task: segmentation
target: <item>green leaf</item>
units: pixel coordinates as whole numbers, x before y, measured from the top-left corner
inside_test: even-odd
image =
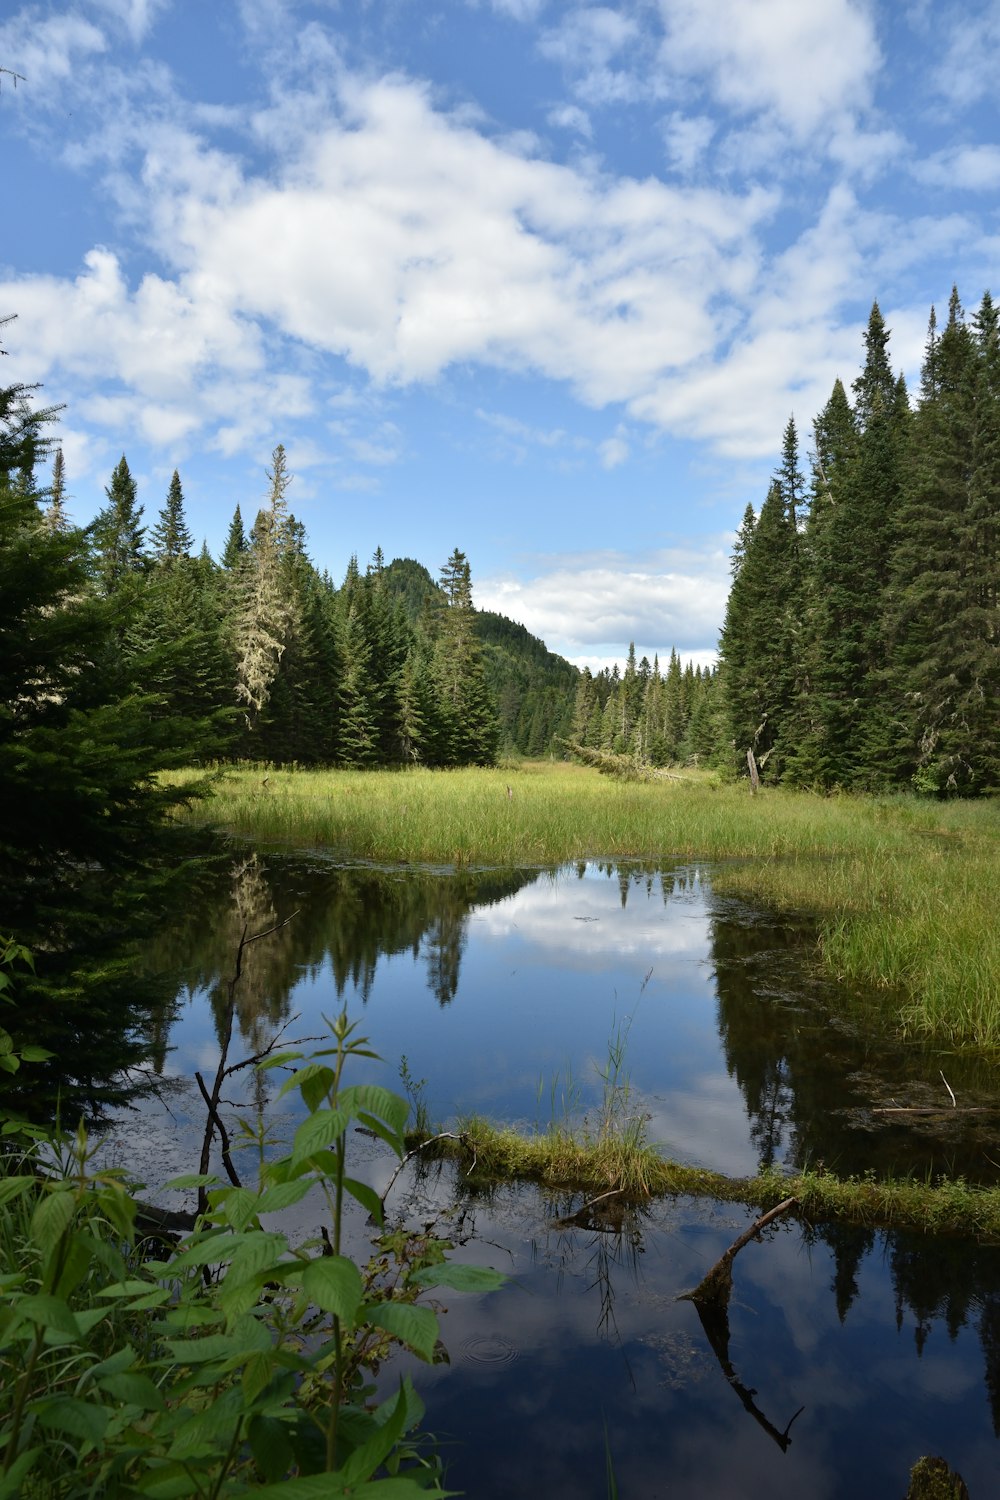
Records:
[[[0,1206],[12,1201],[37,1185],[37,1178],[32,1175],[27,1176],[13,1176],[0,1179]]]
[[[32,1044],[29,1044],[22,1047],[20,1051],[20,1057],[23,1062],[42,1062],[57,1055],[44,1047]]]
[[[257,1204],[257,1213],[278,1212],[294,1205],[307,1195],[313,1185],[308,1178],[301,1178],[287,1182],[274,1184],[266,1188],[261,1194]]]
[[[344,1177],[343,1184],[345,1190],[368,1211],[377,1224],[381,1225],[383,1221],[383,1206],[380,1198],[373,1188],[366,1184],[349,1177]]]
[[[184,1174],[168,1181],[165,1185],[165,1189],[189,1189],[194,1187],[211,1186],[219,1183],[220,1179],[212,1174]]]
[[[304,1054],[300,1051],[286,1051],[279,1053],[272,1053],[257,1064],[258,1071],[267,1071],[279,1066],[284,1066],[293,1061],[300,1059]]]
[[[100,1379],[98,1383],[100,1388],[119,1401],[140,1407],[143,1411],[164,1410],[165,1404],[161,1392],[152,1380],[146,1375],[134,1371],[117,1374],[110,1374]]]
[[[406,1429],[407,1407],[406,1398],[402,1386],[388,1417],[361,1446],[353,1451],[343,1466],[341,1476],[346,1484],[357,1484],[371,1477],[396,1445]]]
[[[504,1285],[507,1279],[502,1273],[490,1268],[446,1262],[442,1264],[426,1267],[413,1273],[410,1280],[418,1285],[425,1287],[444,1286],[458,1291],[479,1293],[493,1291]]]
[[[16,1304],[16,1320],[18,1324],[25,1321],[29,1321],[49,1331],[61,1334],[78,1341],[81,1336],[80,1326],[66,1302],[59,1298],[43,1294],[21,1297]]]
[[[74,1436],[88,1441],[96,1446],[103,1440],[110,1414],[105,1407],[73,1397],[63,1397],[39,1407],[38,1422],[47,1429],[67,1432]]]
[[[428,1362],[432,1361],[439,1330],[437,1318],[428,1308],[408,1305],[397,1300],[365,1307],[365,1321],[388,1332]]]
[[[59,1189],[45,1194],[33,1213],[30,1228],[31,1237],[47,1258],[52,1254],[73,1218],[75,1206],[74,1195],[70,1189]]]
[[[310,1109],[315,1108],[315,1103],[324,1098],[332,1087],[336,1076],[334,1070],[325,1064],[310,1062],[300,1069],[296,1070],[282,1086],[278,1095],[279,1100],[295,1088],[303,1090],[303,1097]],[[310,1084],[309,1091],[316,1101],[310,1105],[305,1090]],[[318,1098],[315,1097],[317,1087],[319,1088]]]
[[[297,1130],[294,1139],[292,1157],[292,1164],[297,1163],[328,1146],[346,1130],[350,1117],[344,1109],[320,1109],[307,1118]]]
[[[294,1461],[294,1453],[285,1424],[273,1417],[255,1416],[250,1422],[248,1435],[254,1459],[267,1481],[278,1481],[288,1470]]]
[[[324,1311],[334,1314],[349,1328],[354,1328],[363,1293],[363,1285],[360,1272],[354,1262],[343,1256],[322,1256],[307,1263],[302,1274],[302,1287],[309,1300]]]
[[[257,1492],[274,1500],[334,1500],[338,1497],[349,1495],[352,1500],[428,1500],[428,1496],[448,1497],[460,1493],[437,1489],[429,1490],[416,1480],[406,1475],[383,1478],[347,1488],[342,1481],[340,1473],[336,1471],[328,1474],[315,1474],[264,1486]]]
[[[39,1446],[28,1450],[19,1455],[5,1475],[0,1475],[0,1500],[20,1500],[22,1492],[22,1482],[43,1452],[43,1448]]]
[[[233,1188],[225,1194],[221,1207],[226,1220],[237,1230],[244,1230],[256,1216],[258,1199],[256,1194],[245,1188]]]
[[[406,1099],[378,1085],[364,1084],[341,1090],[337,1103],[358,1116],[362,1111],[385,1122],[393,1133],[399,1136],[404,1132],[411,1107]]]
[[[167,1268],[172,1272],[216,1264],[232,1259],[237,1249],[259,1231],[200,1234],[187,1244],[180,1254],[171,1259]]]

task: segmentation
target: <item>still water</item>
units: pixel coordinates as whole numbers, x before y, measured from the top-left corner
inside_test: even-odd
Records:
[[[528,1127],[594,1115],[610,1040],[625,1038],[632,1107],[666,1155],[736,1175],[821,1160],[842,1172],[889,1168],[995,1177],[997,1091],[991,1069],[901,1045],[865,1024],[864,996],[843,996],[814,976],[811,934],[712,891],[710,872],[691,865],[654,869],[589,862],[555,871],[455,872],[346,866],[313,857],[241,855],[214,894],[149,956],[152,967],[177,973],[177,1001],[155,1036],[154,1064],[166,1087],[159,1102],[148,1099],[109,1142],[153,1183],[194,1166],[203,1117],[191,1079],[214,1072],[238,937],[285,924],[245,950],[231,1060],[259,1051],[280,1027],[289,1041],[323,1034],[323,1019],[346,1006],[383,1058],[364,1075],[398,1088],[401,1058],[436,1122],[475,1112]],[[513,1188],[477,1198],[450,1167],[401,1179],[389,1205],[421,1221],[452,1208],[459,1255],[509,1271],[512,1283],[487,1298],[450,1297],[443,1330],[453,1365],[415,1371],[432,1429],[449,1442],[450,1482],[474,1496],[605,1496],[608,1450],[622,1496],[902,1496],[910,1465],[924,1452],[941,1452],[963,1473],[974,1500],[1000,1493],[1000,1252],[789,1223],[739,1254],[729,1307],[704,1322],[691,1302],[680,1300],[749,1221],[741,1209],[681,1199],[624,1217],[564,1224],[581,1202]],[[275,1111],[249,1068],[226,1093],[232,1117],[261,1111],[288,1136],[296,1119]],[[946,1102],[941,1072],[971,1114],[910,1115],[879,1111]],[[381,1189],[393,1166],[372,1146],[363,1167]]]

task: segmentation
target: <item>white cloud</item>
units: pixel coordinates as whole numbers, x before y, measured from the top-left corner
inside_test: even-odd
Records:
[[[701,162],[716,131],[716,123],[706,115],[687,116],[675,111],[663,123],[664,142],[668,161],[673,169],[685,175],[692,173]]]
[[[711,653],[729,590],[728,539],[699,553],[655,554],[641,563],[616,553],[570,560],[528,579],[505,576],[483,579],[476,584],[476,605],[517,619],[552,648],[577,660],[603,658],[605,654],[592,648],[619,645],[623,657],[627,641],[648,642],[647,655],[659,651],[662,658],[675,645],[679,650]]]
[[[602,468],[609,471],[618,467],[627,461],[630,451],[628,442],[619,434],[602,442],[599,446],[599,450]]]
[[[167,6],[170,0],[93,0],[97,7],[125,29],[134,43],[139,44],[152,28],[155,21]]]
[[[592,139],[593,131],[590,119],[587,113],[577,105],[568,104],[552,108],[548,113],[547,120],[554,127],[572,131],[588,139]]]
[[[976,192],[996,192],[1000,184],[1000,146],[991,143],[950,148],[935,153],[912,167],[914,176],[920,181],[932,186]]]
[[[996,0],[987,0],[987,4],[976,7],[978,13],[967,3],[955,4],[939,16],[935,39],[942,59],[934,73],[934,83],[939,94],[956,107],[965,108],[995,96],[997,72],[1000,67],[1000,3]]]
[[[25,77],[34,91],[44,94],[68,80],[81,62],[106,50],[107,44],[103,33],[89,21],[75,14],[45,15],[39,6],[27,6],[0,25],[0,53],[5,65]]]
[[[873,81],[882,61],[869,9],[857,0],[753,0],[659,0],[665,33],[661,57],[668,72],[704,76],[720,104],[739,113],[770,112],[800,138],[810,134],[831,117],[868,107]]]
[[[588,71],[605,67],[619,52],[638,37],[639,29],[635,21],[618,11],[602,6],[576,8],[568,13],[557,26],[546,31],[540,38],[539,47],[542,54],[570,69]]]

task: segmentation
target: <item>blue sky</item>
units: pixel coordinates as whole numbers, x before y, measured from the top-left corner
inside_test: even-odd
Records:
[[[710,658],[724,609],[731,538],[748,501],[760,505],[789,413],[804,439],[836,376],[855,377],[868,310],[876,296],[893,332],[891,355],[915,386],[930,304],[944,307],[953,281],[970,307],[997,281],[1000,156],[995,80],[1000,74],[1000,0],[952,5],[923,0],[628,0],[603,6],[527,0],[8,0],[0,8],[0,63],[25,80],[0,79],[0,136],[5,171],[0,256],[0,312],[18,314],[5,333],[4,379],[44,382],[46,400],[66,403],[61,425],[73,519],[91,519],[123,450],[152,523],[178,467],[193,531],[218,553],[236,502],[250,520],[266,492],[265,465],[280,440],[296,477],[289,497],[317,563],[339,580],[351,555],[415,556],[435,573],[456,545],[470,557],[477,603],[510,614],[580,665],[620,660],[631,638],[641,652]]]

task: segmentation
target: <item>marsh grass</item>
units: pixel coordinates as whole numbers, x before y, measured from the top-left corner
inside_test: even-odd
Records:
[[[799,1200],[802,1216],[812,1223],[839,1222],[860,1227],[903,1229],[923,1234],[956,1235],[984,1242],[1000,1241],[1000,1188],[970,1185],[962,1179],[921,1180],[916,1178],[880,1179],[872,1176],[841,1178],[824,1171],[806,1171],[791,1176],[768,1170],[753,1178],[736,1178],[666,1159],[648,1142],[636,1147],[617,1139],[589,1141],[562,1130],[531,1136],[477,1117],[464,1121],[461,1131],[429,1148],[435,1155],[456,1160],[471,1182],[530,1181],[551,1190],[573,1190],[592,1197],[616,1189],[631,1204],[659,1197],[685,1195],[743,1204],[765,1212],[792,1195]]]
[[[676,782],[617,782],[583,766],[529,761],[490,770],[373,772],[231,769],[220,772],[212,799],[189,808],[182,816],[214,822],[254,842],[325,848],[351,858],[449,867],[541,865],[594,857],[663,860],[697,857],[723,862],[713,874],[713,886],[807,917],[816,924],[820,962],[830,974],[870,991],[882,1021],[907,1035],[984,1048],[1000,1048],[1000,926],[994,918],[1000,879],[1000,803],[936,802],[910,797],[822,797],[802,792],[766,790],[751,798],[744,785],[724,786],[707,774]]]

